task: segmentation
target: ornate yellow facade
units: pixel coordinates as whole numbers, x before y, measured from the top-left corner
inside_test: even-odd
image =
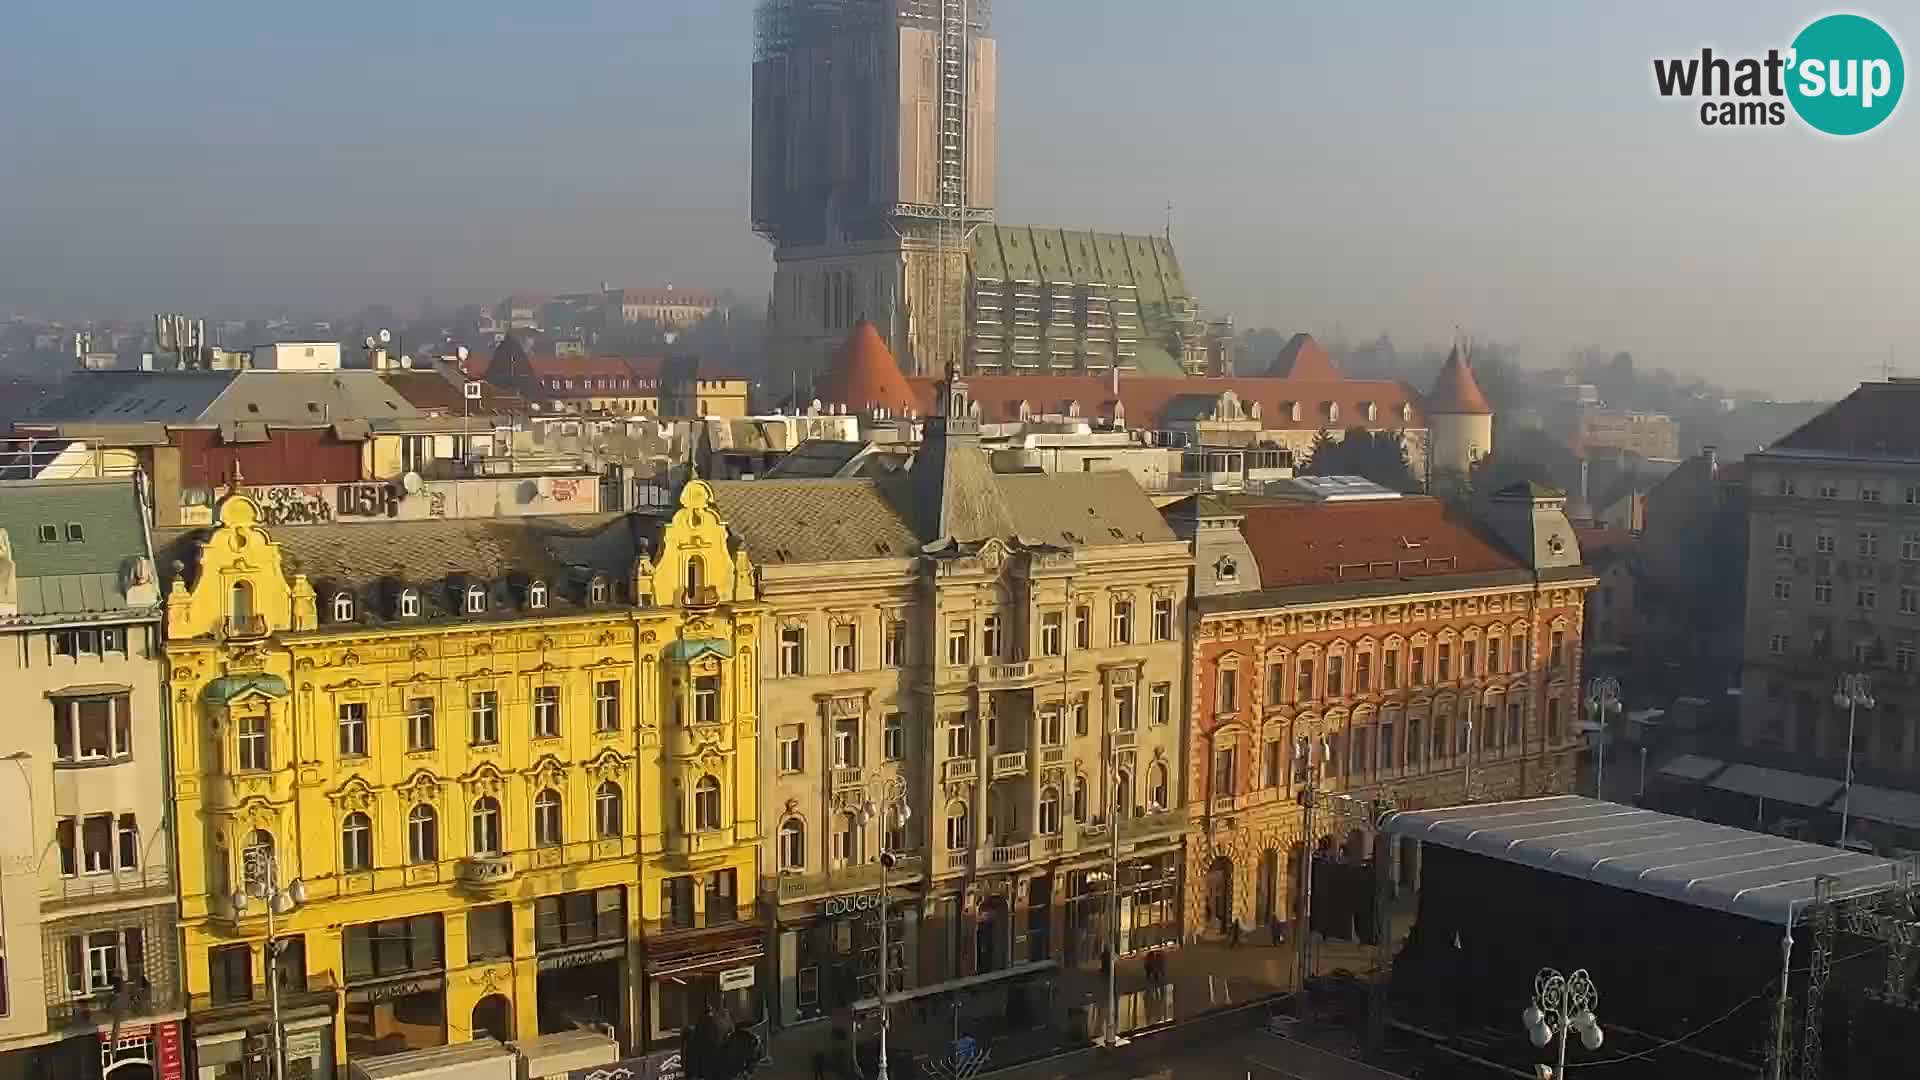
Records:
[[[270,888],[283,892],[273,915],[287,1053],[320,1076],[344,1073],[348,1059],[494,1034],[510,1038],[605,1024],[629,1050],[647,1043],[647,944],[749,917],[756,864],[757,607],[750,565],[731,551],[704,484],[690,484],[673,519],[655,527],[621,515],[469,522],[401,522],[264,529],[248,498],[225,499],[213,528],[170,537],[175,568],[165,607],[186,973],[202,1064],[265,1050]]]

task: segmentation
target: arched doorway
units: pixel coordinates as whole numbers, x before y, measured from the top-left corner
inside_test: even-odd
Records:
[[[1256,893],[1256,917],[1261,928],[1271,926],[1277,917],[1277,905],[1279,865],[1279,852],[1270,848],[1265,851],[1261,858]]]
[[[1230,857],[1223,855],[1215,859],[1208,870],[1206,884],[1206,915],[1209,922],[1216,926],[1224,933],[1228,931],[1233,918],[1232,901],[1233,864]]]
[[[1006,899],[995,896],[982,902],[976,928],[976,973],[985,973],[1000,970],[1008,965],[1009,959],[1011,926]]]
[[[511,1002],[503,995],[493,994],[481,998],[473,1008],[471,1020],[471,1030],[475,1036],[483,1034],[488,1035],[502,1042],[510,1042],[513,1038],[513,1019]]]

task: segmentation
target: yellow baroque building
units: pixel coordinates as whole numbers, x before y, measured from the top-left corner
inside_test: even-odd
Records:
[[[751,921],[758,841],[756,637],[761,614],[747,557],[734,553],[705,483],[693,482],[670,520],[616,514],[262,528],[257,505],[240,495],[222,501],[213,527],[157,535],[167,581],[165,662],[171,715],[185,977],[200,1075],[218,1080],[252,1074],[273,1053],[271,998],[277,995],[289,1075],[344,1076],[348,1061],[491,1035],[530,1051],[542,1035],[596,1029],[630,1052],[677,1042],[679,1030],[713,1007],[750,1022],[758,1018],[760,935]]]

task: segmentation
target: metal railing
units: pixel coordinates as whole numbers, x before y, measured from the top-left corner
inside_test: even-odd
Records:
[[[977,759],[970,758],[953,758],[944,762],[942,772],[944,779],[948,781],[971,780],[978,776]]]
[[[835,789],[861,786],[863,779],[863,771],[861,766],[839,766],[832,769],[832,784]]]
[[[48,904],[76,903],[105,898],[130,898],[149,893],[172,895],[173,883],[170,868],[163,864],[110,873],[84,874],[72,877],[63,877],[42,886],[42,900]]]
[[[992,760],[992,777],[997,778],[1024,774],[1027,770],[1027,754],[1024,750],[995,754]]]
[[[1022,841],[1017,843],[997,845],[991,848],[988,855],[988,864],[993,867],[1007,867],[1022,864],[1031,860],[1031,841]]]

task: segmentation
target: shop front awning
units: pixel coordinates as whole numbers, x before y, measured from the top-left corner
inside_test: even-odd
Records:
[[[1825,777],[1746,764],[1733,764],[1712,780],[1710,787],[1753,797],[1812,808],[1824,807],[1841,789],[1840,781]]]
[[[1658,768],[1658,775],[1662,778],[1696,783],[1708,780],[1727,764],[1721,759],[1691,754],[1679,754]]]
[[[1848,809],[1851,816],[1870,820],[1899,827],[1920,829],[1920,792],[1889,789],[1856,783],[1852,788],[1848,803]]]

